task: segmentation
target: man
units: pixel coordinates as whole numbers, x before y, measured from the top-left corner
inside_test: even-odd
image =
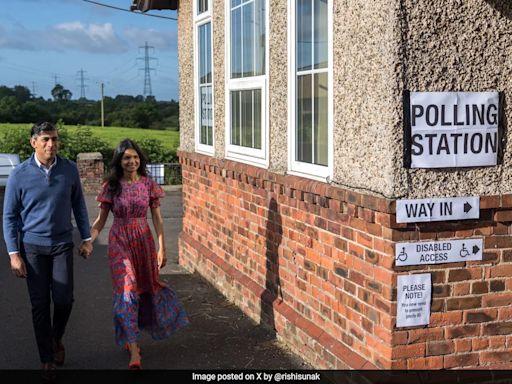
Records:
[[[10,258],[12,272],[18,277],[27,279],[27,284],[32,307],[33,325],[43,371],[54,374],[55,364],[60,365],[64,363],[64,349],[62,338],[71,312],[73,299],[73,251],[71,213],[72,210],[82,239],[79,251],[81,256],[85,258],[89,257],[92,251],[88,216],[77,167],[75,163],[58,156],[59,139],[58,132],[54,125],[45,122],[32,127],[30,141],[34,151],[31,157],[16,167],[9,176],[5,192],[3,219],[4,238]],[[50,313],[51,297],[54,305],[53,322]]]

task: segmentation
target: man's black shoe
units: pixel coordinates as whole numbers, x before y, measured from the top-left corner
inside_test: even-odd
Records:
[[[44,383],[54,383],[56,380],[56,368],[53,362],[48,362],[50,363],[44,363],[42,364],[41,373],[41,378]]]
[[[53,344],[54,356],[54,362],[57,366],[61,366],[64,364],[65,358],[65,349],[63,344],[62,341],[58,341],[54,340]]]

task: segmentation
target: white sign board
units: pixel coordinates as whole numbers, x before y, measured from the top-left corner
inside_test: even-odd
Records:
[[[408,243],[395,243],[395,266],[423,265],[482,260],[483,252],[483,242],[482,238],[471,238],[467,239]]]
[[[406,327],[424,325],[429,325],[431,302],[431,274],[400,275],[397,279],[397,314],[396,327]]]
[[[456,197],[454,198],[438,198],[407,200],[397,200],[396,205],[396,219],[397,223],[405,223],[424,222],[454,220],[478,219],[480,211],[479,209],[480,197]]]
[[[499,113],[499,92],[410,92],[408,115],[405,119],[410,129],[410,168],[475,167],[497,165]]]

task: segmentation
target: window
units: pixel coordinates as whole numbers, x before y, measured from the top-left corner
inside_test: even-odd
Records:
[[[209,0],[196,0],[196,15],[200,15],[209,12]]]
[[[213,53],[212,46],[212,23],[210,7],[210,2],[207,0],[196,0],[195,23],[195,103],[196,151],[212,154],[214,153],[213,114],[213,76],[212,57]]]
[[[226,134],[227,138],[226,157],[259,165],[268,166],[267,146],[266,93],[267,79],[267,8],[266,0],[229,0],[226,6],[227,19],[226,28],[226,34],[229,38],[226,43],[226,56],[228,65],[226,69],[227,86],[226,95],[227,116],[226,123]]]
[[[292,0],[290,4],[290,27],[289,40],[291,56],[290,65],[290,106],[290,163],[289,167],[291,172],[319,179],[324,179],[332,174],[332,56],[331,30],[332,20],[332,0]]]

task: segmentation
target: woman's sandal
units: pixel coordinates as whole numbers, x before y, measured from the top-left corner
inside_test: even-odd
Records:
[[[138,359],[129,363],[128,368],[131,370],[138,370],[142,369],[141,358]],[[130,348],[128,343],[126,343],[125,346],[125,351],[126,349],[129,353],[130,352]],[[141,350],[139,346],[138,348],[139,356],[141,356]]]

